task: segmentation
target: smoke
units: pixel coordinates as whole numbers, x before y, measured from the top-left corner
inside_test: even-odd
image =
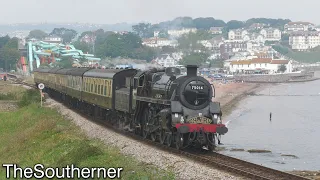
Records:
[[[152,64],[143,64],[139,66],[134,67],[136,66],[133,65],[133,68],[139,69],[145,71],[151,70],[154,69],[160,70],[164,70],[164,67],[160,66],[162,65]]]
[[[144,60],[130,59],[122,58],[118,57],[118,58],[102,60],[101,65],[112,68],[113,67],[115,67],[117,65],[132,65],[134,69],[146,70],[150,70],[155,68],[159,70],[163,69],[162,65],[154,64],[146,63],[148,62]]]

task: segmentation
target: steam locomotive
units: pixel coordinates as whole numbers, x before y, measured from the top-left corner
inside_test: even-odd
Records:
[[[207,80],[200,76],[197,76],[197,66],[188,65],[186,76],[181,75],[180,69],[173,67],[162,69],[151,69],[142,71],[135,69],[101,69],[79,68],[63,69],[65,68],[39,69],[34,70],[34,77],[36,85],[40,83],[45,84],[45,91],[52,96],[58,98],[73,107],[79,109],[95,118],[104,119],[118,126],[119,128],[130,131],[140,135],[144,138],[149,138],[153,141],[158,141],[169,146],[174,146],[178,149],[182,149],[193,146],[205,147],[211,151],[220,141],[221,135],[224,135],[228,130],[221,120],[222,113],[220,107],[220,103],[211,101],[214,94],[214,87]]]

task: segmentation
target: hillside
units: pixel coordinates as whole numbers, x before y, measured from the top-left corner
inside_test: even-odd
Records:
[[[285,46],[281,45],[276,45],[272,47],[277,51],[282,54],[299,62],[304,63],[313,63],[320,62],[320,48],[315,48],[310,52],[297,52],[293,51],[289,48]]]

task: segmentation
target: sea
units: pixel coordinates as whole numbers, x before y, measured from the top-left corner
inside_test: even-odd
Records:
[[[286,171],[299,170],[320,170],[320,80],[307,82],[279,84],[275,85],[269,85],[255,95],[249,96],[238,103],[237,108],[229,115],[223,119],[229,130],[222,138],[223,145],[219,146],[226,148],[221,153],[275,169]],[[250,149],[267,150],[272,152],[267,153],[248,153]],[[230,151],[233,149],[244,149],[244,151]],[[272,117],[270,121],[270,113],[272,113]]]

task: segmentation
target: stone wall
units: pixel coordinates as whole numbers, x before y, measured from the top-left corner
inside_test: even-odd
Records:
[[[272,75],[268,74],[266,75],[262,74],[248,75],[238,75],[234,76],[236,82],[237,81],[251,82],[270,83],[277,83],[288,82],[296,80],[308,80],[313,78],[314,77],[314,73],[313,72],[309,72],[307,73],[298,73],[282,74],[278,74]]]

